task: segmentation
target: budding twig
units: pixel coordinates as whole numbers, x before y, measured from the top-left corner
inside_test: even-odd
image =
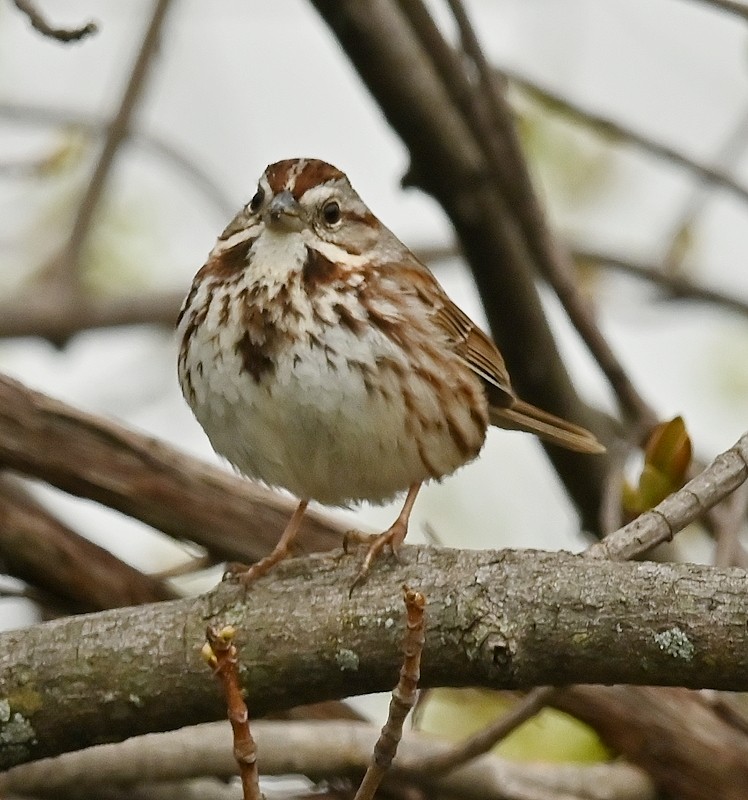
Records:
[[[227,703],[228,717],[232,728],[234,744],[234,754],[239,767],[244,800],[264,800],[260,791],[255,742],[250,732],[248,710],[243,698],[237,669],[238,657],[237,648],[233,643],[235,629],[229,626],[219,629],[209,625],[206,631],[206,641],[202,653],[206,661],[213,669],[221,683]]]
[[[416,702],[418,682],[420,677],[420,661],[425,640],[424,629],[424,611],[426,599],[423,594],[403,586],[403,592],[407,615],[406,630],[403,645],[404,658],[398,683],[392,693],[387,720],[375,746],[372,761],[353,800],[371,800],[395,756],[402,734],[404,720]]]

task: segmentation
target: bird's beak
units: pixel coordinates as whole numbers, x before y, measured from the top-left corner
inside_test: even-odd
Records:
[[[267,209],[267,222],[271,227],[290,231],[296,231],[301,230],[304,226],[304,220],[301,206],[289,191],[284,190],[272,198]]]

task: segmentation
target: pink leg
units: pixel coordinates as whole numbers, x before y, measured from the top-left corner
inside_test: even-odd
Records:
[[[368,574],[374,561],[378,557],[385,547],[389,547],[396,557],[399,549],[407,534],[409,520],[421,483],[411,485],[408,491],[402,510],[390,528],[380,534],[370,535],[362,534],[357,531],[349,531],[346,535],[344,541],[344,548],[347,552],[352,541],[370,543],[369,548],[361,567],[351,586],[351,592],[357,585],[363,581]]]
[[[290,548],[299,530],[305,510],[308,504],[308,500],[302,500],[294,511],[278,543],[271,553],[242,572],[236,573],[239,579],[246,586],[268,573],[275,565],[289,555]]]

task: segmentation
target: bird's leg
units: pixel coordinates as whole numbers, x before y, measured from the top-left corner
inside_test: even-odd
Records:
[[[271,553],[254,564],[241,570],[231,569],[232,574],[246,586],[268,573],[275,565],[289,555],[290,548],[299,530],[304,513],[308,504],[308,500],[302,500],[293,513],[277,544]]]
[[[347,553],[351,542],[362,543],[369,543],[370,545],[361,567],[351,586],[351,591],[367,576],[374,561],[385,547],[389,547],[394,555],[398,558],[398,549],[403,542],[407,533],[409,520],[421,483],[411,485],[409,489],[402,509],[394,523],[384,533],[369,535],[354,530],[346,533],[344,540],[344,548]]]

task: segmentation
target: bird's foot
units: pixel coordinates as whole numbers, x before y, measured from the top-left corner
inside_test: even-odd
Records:
[[[358,544],[369,544],[368,550],[360,568],[350,587],[349,596],[356,586],[363,582],[370,571],[372,564],[387,547],[396,559],[400,562],[399,549],[407,534],[407,523],[399,518],[390,528],[380,534],[365,534],[356,530],[348,531],[344,537],[343,546],[346,553],[350,552],[351,545]]]

